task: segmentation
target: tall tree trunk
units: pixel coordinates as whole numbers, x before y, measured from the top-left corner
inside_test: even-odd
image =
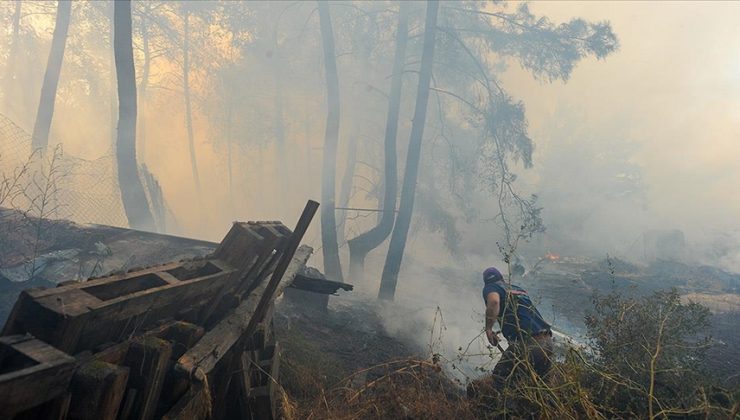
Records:
[[[233,177],[232,152],[232,145],[233,141],[232,136],[232,113],[233,105],[231,97],[229,97],[226,125],[227,160],[228,184],[230,210],[232,218],[236,218],[236,213],[234,199]]]
[[[329,279],[339,281],[343,279],[338,251],[335,211],[335,179],[340,116],[339,91],[339,84],[335,52],[334,39],[328,2],[324,0],[318,0],[318,6],[324,56],[327,91],[327,103],[328,107],[323,157],[321,226],[322,232],[322,246],[325,274]]]
[[[352,116],[351,128],[349,129],[348,144],[344,174],[341,180],[339,206],[345,208],[349,206],[357,160],[357,152],[359,137],[361,130],[361,112],[355,112]],[[367,84],[367,77],[369,66],[369,56],[371,52],[369,48],[363,48],[359,60],[359,68],[357,72],[359,79],[362,83],[355,83],[352,87],[351,92],[354,91],[356,95],[355,98],[360,98]],[[347,210],[341,210],[339,214],[338,229],[339,240],[342,244],[347,242],[346,230],[347,214]]]
[[[151,63],[151,55],[148,30],[148,25],[145,13],[141,17],[141,25],[140,29],[142,38],[143,60],[142,69],[142,75],[139,87],[140,105],[141,112],[139,113],[138,118],[139,123],[138,138],[139,154],[143,162],[146,162],[146,110],[148,95],[148,87],[150,75]]]
[[[184,27],[183,50],[183,85],[186,110],[185,115],[192,172],[195,185],[198,203],[202,200],[200,179],[197,164],[194,142],[194,135],[192,119],[191,99],[189,83],[189,40],[190,36],[189,19],[189,11],[185,8],[183,17]]]
[[[278,26],[276,21],[273,33],[273,72],[275,85],[274,108],[274,132],[276,143],[276,157],[275,162],[282,162],[288,166],[291,165],[287,162],[284,115],[284,104],[283,81],[282,63],[279,43],[278,38]],[[275,164],[274,168],[276,172],[274,176],[278,183],[278,190],[275,199],[276,210],[284,207],[285,201],[281,198],[288,194],[287,187],[287,179],[281,165]]]
[[[351,129],[347,138],[348,142],[348,148],[346,158],[344,174],[341,181],[339,199],[339,207],[348,208],[351,195],[353,182],[357,159],[357,146],[360,127],[358,115],[353,120]],[[346,232],[347,210],[340,210],[338,223],[338,238],[341,243],[346,242]]]
[[[15,74],[17,58],[19,46],[20,20],[22,8],[22,4],[21,0],[16,0],[14,14],[13,13],[12,32],[11,43],[4,78],[4,92],[3,96],[4,106],[3,108],[4,112],[8,113],[10,109],[12,101],[11,99],[16,90]]]
[[[44,149],[47,147],[53,114],[54,112],[55,100],[61,68],[63,60],[71,13],[71,2],[59,0],[57,6],[56,19],[51,48],[49,54],[35,123],[32,138],[32,146],[35,150],[39,148]]]
[[[310,197],[312,195],[314,190],[313,173],[313,162],[312,155],[313,153],[311,139],[311,118],[314,116],[308,111],[304,120],[304,131],[306,172],[306,176],[304,179],[304,187]]]
[[[364,261],[368,253],[377,247],[390,235],[394,224],[398,185],[397,166],[397,135],[402,89],[403,74],[408,36],[408,3],[401,2],[399,12],[399,19],[396,37],[396,47],[392,72],[391,87],[387,114],[384,144],[384,192],[382,202],[382,212],[376,226],[371,229],[348,241],[350,252],[350,274],[353,280],[357,281],[362,278],[364,269]]]
[[[109,37],[111,45],[109,59],[110,68],[109,91],[109,139],[111,147],[115,147],[117,135],[117,127],[116,125],[118,116],[117,99],[116,93],[117,83],[115,72],[114,38],[115,0],[110,1],[111,9],[109,32]]]
[[[137,105],[135,71],[133,55],[132,38],[131,0],[116,0],[114,14],[114,48],[118,98],[119,103],[118,130],[116,149],[119,185],[124,208],[129,224],[133,228],[147,230],[154,230],[155,226],[153,217],[148,204],[144,189],[138,174],[138,166],[136,156],[136,127]]]
[[[438,1],[428,1],[427,6],[423,47],[415,109],[410,137],[398,215],[395,226],[392,233],[388,252],[382,275],[378,298],[392,300],[394,296],[411,220],[413,210],[423,134],[425,124],[430,82],[432,73],[437,18],[439,5]]]

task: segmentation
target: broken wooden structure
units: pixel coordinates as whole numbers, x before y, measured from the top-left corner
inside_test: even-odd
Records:
[[[274,301],[305,266],[313,249],[299,244],[318,206],[316,202],[309,202],[294,231],[277,222],[235,223],[214,253],[206,258],[176,262],[138,269],[81,282],[62,282],[57,288],[25,290],[19,297],[0,336],[0,418],[31,419],[188,419],[275,418],[279,397],[278,374],[280,347],[274,337],[272,321]]]
[[[307,268],[298,274],[285,291],[285,298],[292,302],[315,310],[321,312],[326,312],[328,309],[329,295],[335,295],[340,290],[349,291],[353,290],[354,285],[327,279],[321,272],[314,268],[310,267],[305,267]]]

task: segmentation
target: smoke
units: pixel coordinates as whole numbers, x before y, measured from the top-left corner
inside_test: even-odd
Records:
[[[603,60],[581,59],[567,82],[539,82],[515,62],[491,57],[502,86],[524,105],[534,148],[532,169],[513,164],[517,186],[524,195],[537,194],[547,231],[517,249],[530,260],[550,250],[564,255],[641,257],[645,231],[680,229],[687,239],[691,259],[740,271],[740,197],[733,192],[740,183],[740,75],[740,58],[731,40],[740,39],[739,3],[712,4],[620,2],[537,2],[529,9],[559,24],[577,16],[593,22],[609,21],[620,40],[620,49]],[[147,97],[139,97],[138,157],[161,183],[168,208],[176,220],[169,233],[219,241],[233,220],[281,220],[290,227],[307,199],[319,199],[326,102],[317,19],[312,2],[224,2],[211,11],[209,2],[194,2],[191,79],[196,157],[204,192],[202,198],[196,194],[190,166],[182,85],[180,2],[166,2],[163,7],[171,12],[149,20],[153,52]],[[496,200],[491,194],[472,187],[476,162],[458,160],[475,149],[476,138],[458,103],[447,116],[460,127],[447,127],[439,121],[438,110],[450,104],[435,96],[430,102],[421,173],[423,200],[418,200],[395,301],[383,309],[386,328],[454,361],[462,348],[474,355],[463,369],[490,362],[483,336],[476,338],[484,324],[479,272],[489,265],[503,265],[498,244],[503,242],[502,226],[495,220]],[[373,14],[332,3],[340,78],[341,110],[337,189],[346,170],[349,139],[359,141],[348,207],[377,209],[382,195],[382,151],[397,3],[365,2]],[[75,2],[50,143],[62,143],[67,154],[93,159],[112,153],[111,107],[114,103],[108,19],[96,2]],[[11,89],[3,90],[4,112],[28,132],[33,125],[53,21],[53,2],[23,2],[30,15],[23,18],[20,33],[22,47]],[[409,52],[398,137],[398,161],[403,165],[411,122],[419,56]],[[368,300],[375,297],[386,253],[385,245],[369,254],[364,281],[349,279]],[[377,213],[360,210],[342,210],[346,216],[344,231],[351,238],[377,222]],[[5,30],[0,33],[0,71],[5,71],[13,35],[10,24],[15,2],[0,3]],[[276,144],[276,57],[282,81],[285,151]],[[413,4],[409,50],[418,50],[421,31],[422,2]],[[141,83],[143,59],[142,36],[135,33],[137,74]],[[306,235],[306,244],[321,249],[318,219]],[[458,57],[460,47],[448,40],[437,57]],[[546,316],[556,318],[558,302],[540,302]],[[348,257],[347,244],[340,240],[340,252],[346,272]],[[224,32],[227,23],[241,30],[237,35]],[[451,83],[465,75],[457,71],[447,75]],[[316,251],[312,264],[321,266],[321,253]],[[362,21],[370,16],[384,17],[380,22]]]
[[[546,222],[553,234],[570,234],[579,245],[578,251],[609,252],[630,256],[630,248],[647,229],[681,229],[698,257],[706,255],[711,243],[722,242],[726,232],[736,230],[740,199],[731,192],[740,179],[737,112],[740,108],[740,80],[736,77],[740,58],[734,50],[723,47],[740,32],[730,16],[740,11],[737,4],[725,3],[697,9],[686,3],[661,4],[655,3],[636,4],[609,2],[588,4],[535,3],[531,9],[560,21],[576,15],[589,19],[609,20],[620,39],[620,50],[603,61],[583,61],[567,83],[542,84],[534,81],[522,71],[512,66],[504,76],[504,84],[526,104],[532,135],[537,144],[533,171],[526,175],[534,190],[541,192]],[[635,192],[622,195],[627,190],[617,183],[618,176],[638,175]]]

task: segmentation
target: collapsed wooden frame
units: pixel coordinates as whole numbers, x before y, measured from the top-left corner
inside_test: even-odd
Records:
[[[54,289],[32,289],[22,292],[0,336],[0,418],[140,419],[245,418],[267,418],[275,416],[279,352],[272,328],[274,300],[305,266],[313,250],[307,246],[297,247],[319,205],[310,201],[293,232],[279,222],[236,222],[212,255],[207,258],[163,264],[81,282],[67,282]]]

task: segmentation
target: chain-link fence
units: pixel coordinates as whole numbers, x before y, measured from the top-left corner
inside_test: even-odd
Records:
[[[62,152],[61,148],[47,151],[43,155],[32,149],[30,135],[5,116],[0,113],[0,180],[10,188],[15,188],[4,202],[0,193],[0,207],[11,208],[27,212],[34,216],[49,218],[67,219],[78,223],[88,223],[127,227],[128,223],[121,199],[117,177],[115,156],[112,150],[96,160],[83,159]],[[145,168],[141,168],[143,185],[160,231],[164,231],[164,204],[161,191],[157,182]],[[51,201],[43,207],[47,210],[41,214],[39,197]]]

